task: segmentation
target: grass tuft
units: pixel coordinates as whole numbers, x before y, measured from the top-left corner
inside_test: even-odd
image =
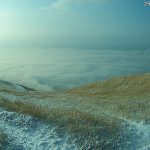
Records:
[[[6,139],[6,135],[5,134],[0,132],[0,150],[2,150],[2,147],[5,142]]]

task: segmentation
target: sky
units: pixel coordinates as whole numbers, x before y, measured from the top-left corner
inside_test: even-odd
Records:
[[[150,7],[144,5],[144,0],[0,0],[0,48],[22,48],[26,47],[29,48],[33,47],[50,48],[68,48],[101,49],[150,49],[150,43],[149,41],[150,37],[150,32],[149,28],[150,22]]]

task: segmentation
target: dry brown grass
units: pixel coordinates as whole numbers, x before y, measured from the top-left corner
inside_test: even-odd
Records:
[[[150,73],[145,73],[147,74],[136,75],[132,75],[125,77],[119,77],[108,80],[100,81],[96,83],[90,84],[83,87],[77,88],[68,91],[70,92],[73,94],[74,94],[82,96],[98,96],[96,95],[103,96],[138,96],[143,95],[149,93],[150,93]]]
[[[145,96],[137,97],[123,98],[119,101],[118,102],[114,107],[113,111],[119,114],[124,117],[134,120],[139,121],[143,121],[149,123],[150,123],[150,95],[143,95]]]
[[[150,123],[150,73],[145,73],[147,74],[137,75],[133,75],[125,77],[121,77],[99,82],[85,86],[80,88],[76,88],[71,90],[66,91],[66,95],[69,94],[73,96],[71,97],[77,97],[80,101],[81,103],[86,105],[87,104],[90,106],[89,109],[91,108],[94,110],[92,113],[100,114],[102,109],[105,112],[109,112],[114,115],[138,121],[145,121]]]
[[[26,104],[21,102],[11,102],[4,99],[0,99],[0,105],[10,110],[18,112],[24,114],[31,115],[45,122],[53,123],[60,127],[58,128],[72,135],[79,135],[83,141],[88,138],[93,143],[97,140],[96,136],[98,132],[100,138],[99,140],[98,147],[101,147],[103,145],[107,145],[107,148],[104,149],[112,149],[107,144],[108,141],[104,138],[109,139],[113,139],[113,137],[119,137],[117,134],[121,133],[120,128],[122,120],[116,118],[123,118],[132,119],[138,121],[144,121],[150,124],[150,73],[146,74],[138,75],[134,75],[126,77],[121,77],[99,82],[82,87],[69,90],[59,93],[47,93],[42,95],[42,97],[48,98],[50,103],[56,103],[58,107],[54,108],[36,107],[30,104]],[[34,95],[38,93],[31,92],[26,94],[36,96]],[[69,104],[69,107],[66,107],[65,103]],[[115,141],[111,142],[115,144]],[[17,95],[17,93],[12,93]],[[102,138],[105,140],[100,140]],[[40,96],[40,93],[37,94]]]
[[[58,126],[58,131],[61,132],[69,134],[73,138],[75,138],[80,139],[78,145],[80,142],[80,145],[84,144],[85,140],[90,141],[88,142],[92,144],[91,145],[95,144],[93,142],[97,140],[98,141],[96,146],[100,147],[102,143],[100,143],[100,139],[103,138],[108,139],[112,139],[119,134],[120,130],[121,123],[120,120],[106,116],[102,116],[98,118],[97,118],[90,114],[75,110],[69,110],[51,109],[47,109],[42,107],[38,107],[20,102],[11,102],[4,99],[0,99],[0,106],[9,110],[18,112],[22,114],[29,115],[39,119],[44,122],[53,124]],[[105,142],[106,146],[107,144],[107,140]],[[90,140],[93,139],[92,141]]]
[[[47,98],[51,103],[55,103],[57,108],[51,108],[51,113],[52,115],[50,118],[52,118],[57,114],[57,118],[68,115],[69,118],[73,117],[72,113],[78,114],[78,112],[82,112],[86,109],[86,112],[88,112],[88,116],[92,114],[97,115],[97,117],[101,116],[102,110],[110,113],[115,114],[131,119],[142,121],[149,121],[150,119],[150,83],[150,73],[146,73],[146,74],[137,75],[133,75],[125,77],[114,78],[109,80],[99,82],[82,87],[69,90],[59,93],[51,93],[41,94],[37,92],[19,93],[16,92],[11,94],[22,96],[26,94],[32,97]],[[37,112],[38,112],[35,116],[38,115],[42,115],[40,116],[36,116],[41,118],[45,116],[45,114],[40,114],[37,109],[37,111],[31,113],[33,114]],[[68,106],[68,108],[63,107],[66,103],[70,103],[70,109]],[[7,93],[11,92],[6,90],[3,92],[9,92]],[[17,106],[21,107],[18,102]],[[48,111],[46,110],[46,108],[44,112]],[[41,108],[39,109],[43,109],[45,108]],[[67,109],[67,111],[63,110]],[[55,115],[53,115],[53,113],[54,112]],[[54,120],[56,120],[55,117],[54,118]],[[83,112],[82,114],[83,117]]]
[[[55,108],[51,108],[51,109],[40,107],[34,106],[30,104],[19,102],[11,102],[7,100],[3,99],[0,99],[0,103],[1,107],[3,107],[9,110],[18,112],[22,114],[30,115],[44,121],[48,122],[57,123],[59,126],[64,127],[70,126],[71,127],[70,130],[73,129],[74,131],[76,127],[77,129],[81,124],[82,130],[84,125],[87,129],[88,126],[93,126],[98,127],[96,126],[102,125],[108,128],[117,126],[119,122],[118,121],[117,119],[108,119],[104,116],[102,116],[99,118],[97,118],[92,115],[88,113],[83,112],[76,110],[66,110]],[[74,130],[73,128],[74,126]]]

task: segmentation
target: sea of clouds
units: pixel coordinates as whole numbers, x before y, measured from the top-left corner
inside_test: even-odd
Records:
[[[93,50],[71,49],[11,49],[0,49],[0,80],[4,80],[16,83],[25,85],[36,89],[45,90],[57,90],[76,87],[104,79],[113,78],[111,77],[137,73],[150,72],[150,50]]]

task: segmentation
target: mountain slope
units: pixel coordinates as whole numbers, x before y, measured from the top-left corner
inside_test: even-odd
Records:
[[[122,77],[118,77],[111,79],[97,82],[97,83],[90,84],[79,88],[75,88],[75,89],[69,91],[78,94],[89,96],[94,96],[94,94],[100,95],[111,96],[138,96],[150,93],[150,73],[144,73],[146,74],[137,75],[133,75]]]
[[[24,115],[31,116],[38,119],[48,125],[52,124],[58,127],[57,133],[65,135],[71,135],[71,142],[75,142],[78,146],[77,150],[79,149],[92,150],[108,149],[115,150],[149,150],[150,146],[150,77],[150,72],[145,74],[137,75],[133,75],[125,77],[114,78],[106,81],[101,81],[81,87],[68,90],[61,92],[49,92],[41,93],[37,91],[29,91],[23,92],[8,90],[0,90],[0,105],[2,109],[5,109],[5,113],[9,115],[9,111],[18,113]],[[36,143],[32,143],[33,146],[37,144]],[[20,130],[24,130],[24,127],[20,129]],[[3,133],[7,135],[9,132]],[[29,144],[24,146],[29,147]],[[4,115],[2,112],[0,115]],[[23,136],[26,136],[25,132]]]
[[[24,92],[22,91],[27,91],[34,90],[30,88],[22,85],[16,84],[11,83],[7,81],[0,80],[0,89],[14,90],[17,91],[22,92],[20,91]]]

